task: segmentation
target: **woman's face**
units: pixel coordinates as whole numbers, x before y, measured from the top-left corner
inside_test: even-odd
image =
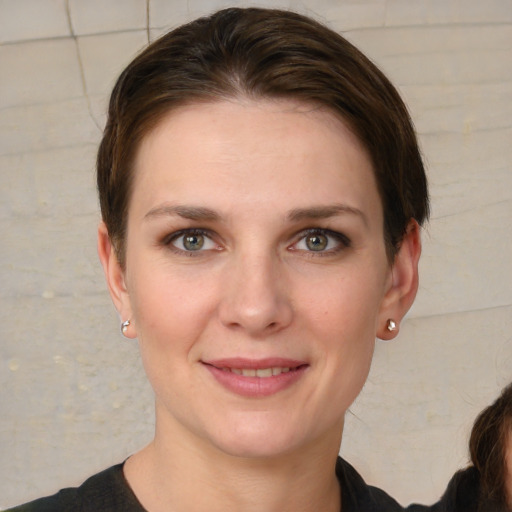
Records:
[[[391,267],[386,257],[383,233],[383,212],[369,157],[357,139],[342,122],[329,113],[289,101],[246,101],[227,101],[183,107],[170,113],[143,141],[136,157],[135,178],[128,219],[125,272],[120,271],[112,254],[106,266],[112,294],[123,319],[132,319],[127,335],[138,337],[147,374],[156,394],[157,434],[173,436],[239,456],[265,457],[324,443],[338,443],[345,412],[360,391],[369,371],[376,334],[385,337],[387,318],[400,319],[409,305],[402,276],[415,276],[415,255],[396,259],[404,268]],[[408,235],[402,253],[409,251]]]

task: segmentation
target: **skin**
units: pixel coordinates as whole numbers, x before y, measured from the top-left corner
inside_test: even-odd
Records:
[[[156,396],[156,430],[154,442],[126,462],[125,474],[136,495],[148,510],[333,511],[340,509],[340,494],[334,471],[346,411],[360,391],[368,375],[376,336],[389,340],[397,334],[386,329],[388,318],[399,323],[415,298],[420,245],[418,225],[412,220],[400,250],[392,265],[386,257],[383,232],[383,214],[370,159],[361,144],[343,122],[329,112],[290,101],[256,101],[241,99],[188,106],[173,111],[143,140],[136,157],[136,176],[129,209],[125,270],[120,267],[103,224],[99,228],[98,248],[111,294],[122,319],[132,320],[126,335],[138,338],[144,365]],[[305,369],[293,384],[267,396],[242,396],[220,384],[205,363],[234,356],[256,361],[266,358],[287,358],[303,362]],[[184,246],[183,229],[202,240],[202,250],[188,251]],[[327,244],[322,250],[312,250],[307,238]]]

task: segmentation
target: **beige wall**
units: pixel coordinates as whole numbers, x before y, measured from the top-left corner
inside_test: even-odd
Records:
[[[185,20],[230,3],[217,0],[1,0],[0,13],[0,506],[7,506],[81,482],[88,475],[125,457],[152,437],[152,397],[139,363],[136,346],[120,337],[117,318],[106,291],[95,251],[95,233],[98,217],[94,186],[94,155],[104,117],[106,93],[123,65],[152,37]],[[433,199],[433,218],[425,234],[419,298],[398,340],[390,344],[378,343],[370,380],[348,417],[342,452],[370,482],[382,486],[402,501],[432,501],[440,494],[453,471],[466,463],[467,436],[474,416],[512,377],[512,208],[512,0],[306,0],[299,2],[268,0],[252,4],[295,8],[323,19],[366,51],[399,86],[413,114],[428,165]]]

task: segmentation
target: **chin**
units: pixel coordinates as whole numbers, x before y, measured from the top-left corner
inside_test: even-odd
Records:
[[[232,457],[255,460],[268,460],[286,456],[296,451],[299,446],[295,446],[289,442],[280,443],[273,440],[263,439],[252,439],[237,439],[236,443],[230,442],[220,442],[217,447],[227,455]]]
[[[274,421],[270,422],[266,421],[246,421],[238,425],[231,424],[231,428],[222,428],[218,430],[224,434],[212,440],[219,450],[234,457],[253,459],[269,459],[288,455],[296,451],[300,451],[308,442],[308,437],[306,433],[297,430],[298,425],[288,425],[291,429],[282,421]]]

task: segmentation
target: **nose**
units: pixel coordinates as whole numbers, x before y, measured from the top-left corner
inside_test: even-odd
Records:
[[[293,317],[293,310],[290,298],[290,290],[288,286],[279,260],[270,256],[263,256],[261,254],[236,257],[230,266],[225,269],[226,275],[223,284],[222,300],[219,306],[219,314],[221,322],[229,328],[242,330],[254,338],[263,337],[277,332],[288,326],[291,322]]]

